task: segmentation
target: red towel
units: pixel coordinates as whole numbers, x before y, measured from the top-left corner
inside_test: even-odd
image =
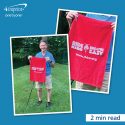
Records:
[[[84,82],[84,84],[88,84],[97,87],[101,89],[104,76],[106,66],[106,62],[108,57],[108,53],[109,51],[112,34],[111,22],[101,21],[83,16],[84,15],[79,15],[77,19],[74,19],[73,24],[72,22],[71,28],[69,34],[69,41],[70,61],[71,79],[81,82]]]
[[[30,80],[34,82],[40,82],[44,83],[46,78],[46,62],[45,58],[40,58],[32,57],[30,61]]]

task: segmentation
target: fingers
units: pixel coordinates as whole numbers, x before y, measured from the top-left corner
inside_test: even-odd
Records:
[[[73,19],[78,17],[78,12],[73,11],[69,11],[71,12],[68,12],[66,17],[68,21],[69,20],[73,20]]]
[[[70,28],[72,22],[75,17],[76,20],[78,16],[78,12],[72,11],[68,12],[67,11],[67,15],[66,18],[68,22]]]
[[[111,26],[112,29],[115,30],[116,24],[114,23],[112,23]]]
[[[29,61],[32,57],[30,54],[28,57],[28,59]]]

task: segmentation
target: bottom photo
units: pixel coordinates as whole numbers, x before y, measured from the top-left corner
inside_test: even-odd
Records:
[[[18,36],[10,37],[11,59],[12,76],[13,84],[13,101],[14,115],[23,115],[44,114],[65,113],[71,113],[72,111],[71,90],[70,80],[69,67],[68,68],[69,64],[68,48],[67,44],[68,40],[68,35],[66,34],[63,34],[59,35],[48,35],[22,36]]]

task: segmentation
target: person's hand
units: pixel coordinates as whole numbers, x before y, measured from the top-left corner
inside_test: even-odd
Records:
[[[45,57],[46,61],[51,61],[49,57]]]
[[[68,12],[67,13],[66,18],[68,22],[69,26],[70,27],[72,23],[73,19],[77,18],[75,19],[77,19],[78,15],[78,12],[72,11]]]
[[[30,54],[28,57],[28,59],[29,61],[32,57]]]
[[[116,23],[112,23],[111,26],[111,27],[113,30],[114,32],[116,25]]]
[[[50,63],[51,67],[55,68],[54,67],[54,62],[51,61],[49,57],[45,57],[46,61]]]

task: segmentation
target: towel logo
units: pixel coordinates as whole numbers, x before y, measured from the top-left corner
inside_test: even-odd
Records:
[[[43,68],[35,67],[31,67],[31,70],[38,73],[39,72],[43,72],[44,70],[44,66]]]
[[[87,53],[94,55],[101,56],[104,54],[104,48],[100,48],[93,46],[92,46],[88,44],[83,44],[76,41],[73,41],[71,47],[73,49],[80,51],[85,51],[83,52]]]
[[[83,47],[83,48],[85,52],[89,50],[89,45],[87,44],[86,43]]]

